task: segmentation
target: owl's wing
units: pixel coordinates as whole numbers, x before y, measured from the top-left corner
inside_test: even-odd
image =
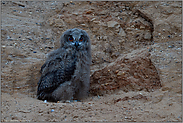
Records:
[[[38,83],[38,88],[37,93],[38,99],[44,99],[44,97],[45,95],[50,93],[54,91],[58,86],[66,81],[69,81],[74,73],[74,72],[76,68],[76,61],[77,59],[73,56],[71,60],[70,61],[72,62],[68,62],[65,66],[61,58],[57,58],[57,57],[53,59],[48,61],[41,67],[41,71],[43,72],[39,82]],[[56,65],[61,64],[59,67]],[[47,69],[45,72],[44,69]],[[55,69],[52,69],[53,68]]]

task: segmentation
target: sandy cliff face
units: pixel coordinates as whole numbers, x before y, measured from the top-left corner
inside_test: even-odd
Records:
[[[182,40],[182,3],[180,2],[81,2],[30,2],[1,2],[2,10],[1,39],[1,67],[2,117],[1,121],[90,121],[162,121],[182,121],[181,111],[182,101],[181,102],[182,92]],[[39,81],[40,74],[39,72],[49,52],[59,47],[59,38],[65,30],[76,27],[86,30],[91,39],[92,49],[91,82],[90,96],[81,102],[61,103],[46,103],[36,99],[37,82]]]

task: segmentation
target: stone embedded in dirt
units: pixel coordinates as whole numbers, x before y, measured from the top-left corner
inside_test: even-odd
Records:
[[[108,22],[107,23],[108,27],[114,27],[119,23],[115,21],[110,21]]]
[[[149,40],[151,39],[151,32],[147,32],[149,31],[145,32],[144,37],[144,39]]]
[[[125,31],[121,28],[120,27],[119,34],[121,36],[126,36],[126,35]]]
[[[10,55],[12,55],[14,58],[15,56],[21,58],[25,58],[26,56],[26,54],[21,50],[17,48],[14,47],[16,46],[8,46],[4,49],[7,56]]]
[[[149,51],[146,49],[143,49],[139,50],[135,50],[132,52],[124,56],[119,57],[116,61],[111,63],[107,66],[102,69],[95,71],[91,76],[91,82],[90,93],[93,95],[102,95],[108,92],[111,92],[118,89],[122,90],[126,92],[131,91],[142,91],[140,90],[149,91],[147,92],[152,91],[155,89],[159,89],[161,86],[160,78],[158,74],[158,72],[156,68],[151,61]]]

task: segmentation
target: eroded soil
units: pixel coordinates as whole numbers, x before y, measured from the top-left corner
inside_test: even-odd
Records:
[[[60,2],[30,2],[1,2],[1,23],[1,95],[2,113],[1,122],[18,121],[108,121],[136,121],[140,122],[145,121],[165,121],[182,121],[182,82],[182,20],[182,2],[147,2],[143,1],[139,2]],[[76,27],[86,30],[91,39],[92,49],[92,56],[91,75],[101,70],[121,56],[124,56],[136,50],[137,52],[144,48],[149,50],[151,62],[156,68],[160,77],[161,87],[152,91],[140,90],[136,89],[127,91],[119,88],[114,93],[105,93],[102,95],[91,95],[86,99],[79,102],[58,103],[44,102],[36,99],[36,95],[37,83],[40,77],[39,72],[41,66],[44,62],[48,53],[53,50],[59,48],[59,38],[65,30]]]

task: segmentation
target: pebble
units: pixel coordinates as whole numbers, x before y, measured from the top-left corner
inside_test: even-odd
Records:
[[[142,26],[141,24],[140,29],[145,29],[145,26]]]
[[[47,103],[47,100],[44,100],[44,103]]]
[[[132,24],[131,28],[135,28],[134,24],[133,26]]]
[[[76,12],[74,13],[73,14],[73,15],[78,16],[78,13]]]
[[[107,23],[108,27],[113,27],[117,25],[119,23],[115,21],[110,21],[108,22]]]
[[[71,101],[70,100],[66,100],[66,103],[71,103]]]
[[[14,39],[9,36],[7,36],[8,41],[9,40],[13,40]]]
[[[123,36],[127,36],[126,35],[125,31],[121,28],[120,27],[119,34],[119,35],[123,37]]]
[[[107,36],[105,36],[103,38],[105,42],[107,40]]]
[[[98,96],[97,96],[99,100],[100,98],[99,94]]]
[[[51,112],[54,112],[54,109],[51,109]]]
[[[150,32],[146,32],[144,35],[144,39],[148,39],[147,40],[151,39],[151,35]]]
[[[14,43],[14,46],[17,46],[17,43]]]
[[[74,5],[76,4],[71,1],[69,2],[73,5]]]
[[[95,19],[97,18],[93,18],[93,19],[90,20],[92,21],[97,20]]]
[[[168,46],[168,48],[173,48],[174,46],[175,45],[172,45]]]

